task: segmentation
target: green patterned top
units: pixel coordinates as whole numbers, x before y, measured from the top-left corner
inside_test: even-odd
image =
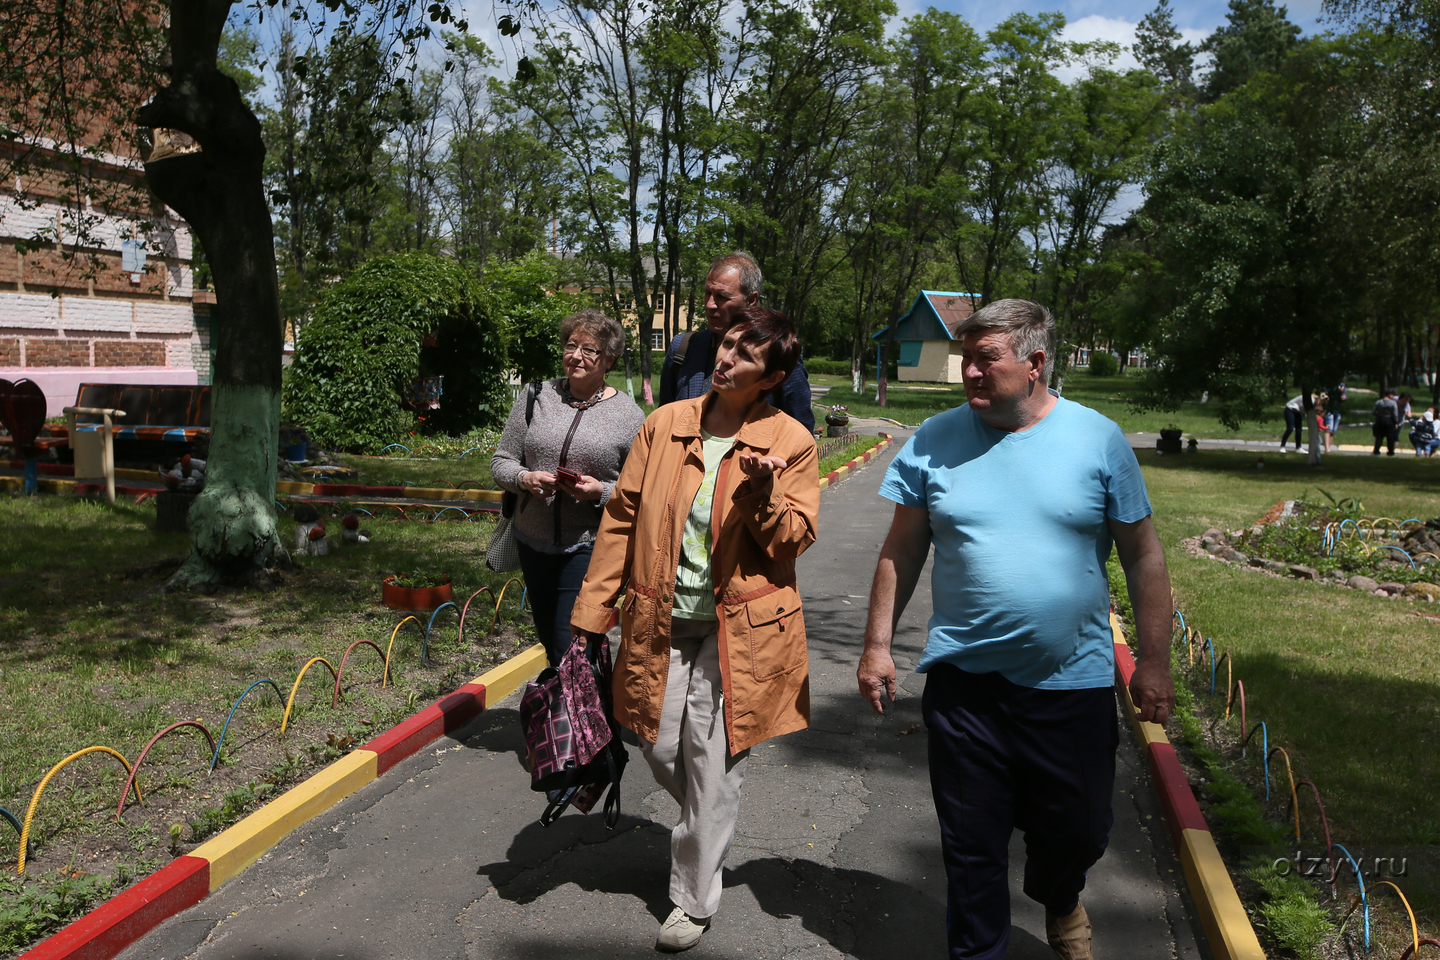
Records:
[[[673,616],[682,619],[713,621],[717,619],[711,569],[711,544],[712,538],[711,517],[717,473],[720,463],[732,447],[735,438],[715,437],[702,430],[702,443],[705,474],[691,507],[684,528],[674,596]]]

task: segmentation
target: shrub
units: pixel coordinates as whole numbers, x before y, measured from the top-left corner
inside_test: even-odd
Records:
[[[429,254],[407,253],[370,260],[328,291],[301,332],[283,394],[288,413],[320,442],[349,449],[377,450],[414,426],[414,417],[399,406],[405,389],[416,376],[444,376],[440,411],[428,422],[456,432],[500,422],[508,413],[509,399],[505,374],[508,365],[504,333],[493,320],[480,285],[461,265]],[[428,336],[434,336],[434,346],[423,346]]]
[[[1091,351],[1089,366],[1090,373],[1096,376],[1107,377],[1115,376],[1120,373],[1120,363],[1109,351]]]

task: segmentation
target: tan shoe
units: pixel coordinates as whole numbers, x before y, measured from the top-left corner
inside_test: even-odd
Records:
[[[1046,916],[1046,930],[1048,943],[1059,960],[1093,960],[1091,925],[1083,904],[1078,902],[1075,910],[1068,915],[1058,916],[1047,911]]]
[[[709,919],[698,923],[688,916],[682,908],[676,907],[662,925],[656,944],[657,949],[666,952],[678,952],[686,950],[694,946],[708,927]]]

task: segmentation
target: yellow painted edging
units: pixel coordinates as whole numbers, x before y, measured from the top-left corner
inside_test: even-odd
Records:
[[[1182,864],[1188,888],[1199,913],[1213,960],[1265,960],[1265,955],[1256,937],[1249,917],[1239,899],[1228,872],[1209,831],[1186,828],[1182,832],[1183,840],[1177,852]],[[1122,688],[1122,701],[1143,752],[1149,744],[1170,744],[1162,725],[1139,721],[1128,688]],[[1110,615],[1114,643],[1121,644],[1127,642],[1113,609]]]
[[[313,483],[294,481],[277,481],[276,486],[276,494],[305,495],[313,494],[314,487]]]
[[[893,441],[893,437],[886,437],[869,450],[855,458],[833,471],[834,479],[828,474],[820,479],[819,487],[822,491],[841,480],[849,473],[858,470],[860,466],[872,460]],[[868,455],[868,460],[861,460]]]
[[[191,852],[191,856],[203,858],[210,863],[210,888],[212,892],[229,879],[241,872],[289,833],[377,777],[377,754],[362,749],[345,756]]]
[[[549,665],[543,645],[537,644],[522,653],[476,678],[473,683],[485,685],[486,691],[485,701],[487,709],[498,702],[537,675]]]
[[[1209,832],[1185,828],[1179,854],[1189,887],[1198,910],[1214,960],[1265,960],[1265,955],[1256,937],[1249,917],[1239,899],[1224,863]]]

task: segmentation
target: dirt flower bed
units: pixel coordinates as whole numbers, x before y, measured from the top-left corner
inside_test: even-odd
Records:
[[[1440,518],[1423,521],[1417,518],[1398,519],[1364,516],[1363,506],[1353,501],[1318,503],[1299,500],[1279,502],[1249,528],[1229,532],[1214,528],[1184,542],[1190,553],[1207,554],[1221,561],[1258,568],[1276,575],[1331,582],[1378,595],[1427,602],[1440,602],[1440,541]]]

